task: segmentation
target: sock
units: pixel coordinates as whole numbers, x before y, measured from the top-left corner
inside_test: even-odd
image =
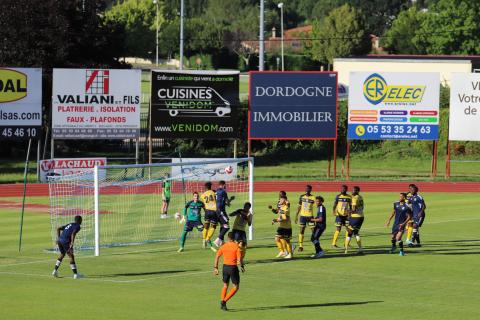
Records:
[[[282,239],[279,239],[275,241],[277,246],[279,250],[279,252],[285,252],[285,249],[282,242]]]
[[[225,300],[227,293],[228,287],[223,287],[221,293],[221,301],[225,301]]]
[[[182,235],[181,236],[180,242],[180,246],[183,248],[185,244],[186,238],[188,233],[187,231],[183,231]]]
[[[300,234],[298,235],[299,243],[299,247],[303,247],[304,235],[305,234]]]
[[[413,229],[413,231],[412,240],[410,241],[414,242],[416,241],[418,232],[418,229]]]
[[[403,241],[401,241],[403,240],[399,241],[399,246],[401,251],[403,251]]]
[[[392,246],[392,248],[396,247],[396,240],[394,239],[391,240]]]
[[[347,230],[345,230],[345,238],[349,237],[349,234]]]
[[[77,268],[75,263],[71,264],[70,265],[70,266],[74,274],[77,274]]]
[[[224,241],[224,237],[227,232],[228,232],[229,228],[224,228],[223,225],[220,229],[218,238],[222,240],[222,242]]]
[[[411,226],[407,226],[407,241],[412,241],[412,237],[413,227]]]
[[[332,244],[334,246],[336,245],[340,232],[339,230],[336,230],[333,237]]]
[[[238,291],[237,287],[234,286],[230,291],[226,297],[225,297],[224,301],[226,302],[232,298],[236,293]]]
[[[209,228],[204,228],[202,232],[202,239],[205,240],[207,239],[207,235]]]
[[[206,239],[207,241],[211,239],[212,238],[216,228],[215,226],[210,226],[209,230],[208,231]]]
[[[321,248],[319,243],[318,241],[314,243],[316,253],[319,253],[321,250]]]
[[[361,238],[360,235],[356,235],[356,241],[359,248],[362,248]]]
[[[55,266],[55,268],[53,269],[58,270],[60,266],[62,261],[61,260],[57,260]]]
[[[351,237],[349,236],[348,235],[345,239],[345,248],[347,249],[351,240]]]
[[[419,232],[417,232],[416,239],[417,243],[420,244],[420,236]]]
[[[286,239],[281,239],[283,246],[288,253],[291,254],[292,254],[292,246],[290,242],[291,241],[284,240]]]

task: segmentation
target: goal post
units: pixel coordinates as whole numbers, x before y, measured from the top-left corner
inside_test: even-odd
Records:
[[[182,213],[186,201],[191,200],[193,192],[203,193],[205,182],[212,182],[212,189],[217,189],[219,181],[225,180],[228,195],[236,198],[227,209],[228,213],[242,207],[245,201],[251,202],[253,211],[253,180],[254,162],[253,158],[228,159],[206,160],[172,159],[171,163],[125,165],[112,165],[98,166],[89,172],[53,177],[49,181],[51,210],[52,240],[56,239],[55,231],[58,226],[68,223],[77,214],[82,216],[84,222],[75,244],[76,249],[89,249],[94,251],[94,255],[98,256],[102,248],[176,240],[180,237],[183,226],[174,217],[176,213]],[[166,219],[162,214],[168,200],[168,207]],[[253,239],[253,224],[249,229],[249,239]],[[201,237],[200,233],[192,232],[191,237]],[[170,189],[167,201],[163,192]]]

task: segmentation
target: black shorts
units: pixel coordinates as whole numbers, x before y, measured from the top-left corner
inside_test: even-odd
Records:
[[[217,213],[217,221],[222,225],[228,225],[229,221],[229,218],[225,210],[218,210]]]
[[[338,227],[344,226],[348,226],[349,222],[348,221],[348,216],[345,216],[337,215],[335,221],[335,226]]]
[[[218,220],[217,211],[205,210],[205,222],[211,223],[213,224],[217,224]]]
[[[61,254],[66,254],[68,251],[70,247],[70,245],[69,243],[65,243],[60,241],[58,241],[58,247]],[[72,247],[71,253],[73,253],[73,249]]]
[[[405,230],[405,226],[404,224],[401,228],[399,225],[393,225],[392,230],[392,235],[396,235],[399,231],[400,232],[403,234]]]
[[[348,229],[355,231],[359,231],[360,230],[362,225],[364,221],[364,217],[352,217],[348,222]]]
[[[300,226],[306,226],[306,225],[310,226],[314,226],[314,223],[310,221],[312,220],[310,219],[314,218],[310,216],[306,217],[308,216],[300,216],[299,218],[299,222]]]
[[[312,230],[312,234],[311,239],[312,241],[317,240],[318,240],[325,230],[327,228],[324,226],[317,226]]]
[[[162,200],[168,204],[169,204],[170,200],[170,198],[163,198]]]
[[[230,281],[237,286],[240,282],[240,276],[238,267],[235,265],[223,265],[223,282],[225,283],[229,283]]]
[[[415,224],[419,227],[421,227],[421,224],[422,226],[424,220],[424,216],[414,216],[412,219],[413,224]]]
[[[193,230],[193,228],[195,228],[199,231],[203,231],[204,227],[202,222],[200,221],[187,221],[185,225],[184,230],[188,232]]]
[[[246,232],[244,231],[233,229],[232,232],[234,237],[234,241],[239,242],[241,241],[244,242],[246,245],[247,241]]]
[[[292,229],[280,228],[281,227],[277,228],[277,232],[276,235],[279,236],[283,237],[285,239],[290,239],[292,235]]]

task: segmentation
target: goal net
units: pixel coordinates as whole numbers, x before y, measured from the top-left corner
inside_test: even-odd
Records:
[[[83,217],[82,230],[76,235],[75,246],[76,250],[95,249],[95,255],[99,255],[100,248],[133,245],[172,240],[178,240],[184,227],[175,217],[175,213],[182,213],[186,203],[192,199],[192,193],[196,191],[200,193],[204,192],[206,182],[211,182],[213,191],[218,187],[219,181],[224,180],[229,197],[235,196],[235,199],[227,209],[228,213],[242,207],[247,200],[253,204],[253,159],[249,158],[195,161],[172,159],[172,163],[132,165],[115,165],[99,166],[92,170],[74,174],[49,178],[50,209],[52,240],[56,241],[56,228],[73,221],[74,216],[79,215]],[[166,218],[162,213],[166,210],[164,199],[169,197]],[[249,229],[249,238],[253,237],[253,228]],[[200,236],[199,232],[192,232],[190,236]]]

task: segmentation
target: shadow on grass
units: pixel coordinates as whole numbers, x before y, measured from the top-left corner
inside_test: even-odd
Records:
[[[142,272],[124,273],[110,274],[96,275],[88,276],[91,278],[100,278],[119,277],[133,277],[137,276],[158,275],[164,275],[181,273],[195,271],[199,271],[199,269],[191,269],[189,270],[164,270],[160,271]]]
[[[373,303],[382,303],[385,301],[353,301],[351,302],[337,302],[329,303],[307,304],[289,305],[267,306],[255,307],[247,308],[233,309],[229,309],[229,311],[234,312],[252,311],[273,310],[290,309],[313,308],[325,307],[340,306],[344,306],[361,305]]]

